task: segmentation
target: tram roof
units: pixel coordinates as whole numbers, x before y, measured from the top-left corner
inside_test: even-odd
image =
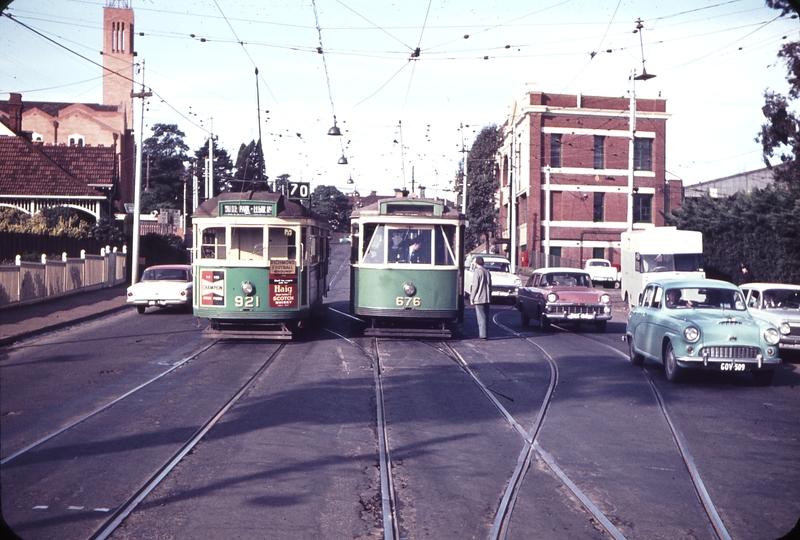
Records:
[[[459,212],[455,209],[448,206],[447,203],[440,200],[421,198],[390,198],[380,200],[375,203],[359,208],[353,210],[351,217],[355,218],[363,216],[391,215],[402,216],[437,217],[459,218]]]
[[[259,191],[246,191],[242,192],[226,192],[205,201],[194,210],[193,217],[198,218],[219,217],[219,202],[261,202],[274,203],[276,207],[276,217],[287,218],[307,217],[319,220],[325,221],[323,217],[297,202],[288,199],[279,193]]]

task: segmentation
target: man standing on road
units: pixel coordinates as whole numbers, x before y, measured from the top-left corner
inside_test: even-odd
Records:
[[[487,323],[490,311],[491,293],[491,275],[489,271],[484,268],[484,259],[478,256],[475,260],[475,268],[472,283],[470,287],[470,296],[472,304],[475,306],[480,340],[487,340]]]

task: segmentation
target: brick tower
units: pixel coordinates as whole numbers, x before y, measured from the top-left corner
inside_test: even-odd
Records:
[[[124,130],[133,128],[131,93],[133,89],[134,63],[136,54],[134,50],[134,12],[129,6],[129,0],[108,0],[104,8],[103,61],[104,70],[103,79],[103,105],[116,105],[124,116]]]

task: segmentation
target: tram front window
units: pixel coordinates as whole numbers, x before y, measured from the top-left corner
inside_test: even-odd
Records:
[[[269,232],[269,249],[268,258],[296,260],[296,235],[293,229],[281,227],[270,227]]]
[[[250,227],[232,227],[231,246],[229,255],[229,259],[234,260],[240,260],[263,261],[263,229]]]
[[[200,257],[206,259],[226,259],[225,231],[224,227],[207,228],[202,231],[202,240]]]
[[[384,240],[385,232],[385,225],[377,225],[369,238],[369,243],[365,251],[364,258],[364,263],[375,264],[380,264],[385,263],[385,244]],[[369,234],[370,232],[368,227],[365,227],[365,233]]]
[[[417,229],[409,228],[405,229],[392,230],[389,235],[391,242],[389,246],[389,254],[388,263],[395,263],[431,264],[432,244],[432,231],[429,229]]]

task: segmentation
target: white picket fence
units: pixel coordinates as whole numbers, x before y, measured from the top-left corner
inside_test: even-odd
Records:
[[[17,256],[15,265],[0,265],[0,308],[30,304],[44,301],[61,296],[123,284],[126,279],[126,252],[117,252],[116,248],[112,250],[101,249],[101,255],[88,255],[82,252],[80,258],[68,258],[65,253],[60,261],[49,261],[44,254],[40,263],[23,261]]]

